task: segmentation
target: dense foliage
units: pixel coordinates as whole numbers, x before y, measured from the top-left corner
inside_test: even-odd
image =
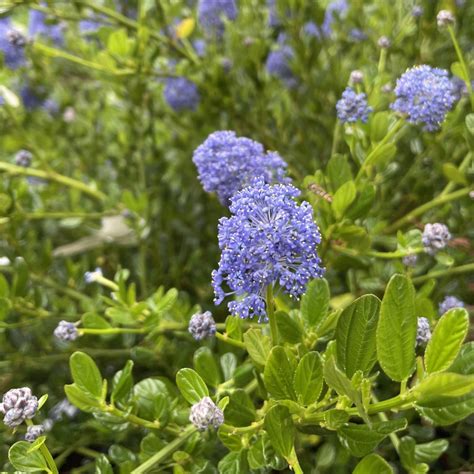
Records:
[[[0,391],[1,395],[0,467],[7,472],[136,473],[152,472],[195,473],[298,472],[327,473],[457,472],[474,470],[474,348],[469,312],[473,303],[474,113],[474,2],[465,0],[331,0],[52,0],[38,1],[4,0],[0,6],[0,174]]]

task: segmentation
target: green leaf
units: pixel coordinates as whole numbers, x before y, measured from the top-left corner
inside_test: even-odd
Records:
[[[218,436],[220,440],[229,450],[234,451],[241,451],[242,447],[243,447],[242,442],[242,438],[241,434],[235,432],[235,426],[230,426],[226,424],[222,424],[218,430]]]
[[[332,156],[328,162],[326,169],[326,173],[329,179],[330,184],[333,191],[334,192],[344,184],[348,181],[352,180],[352,175],[351,168],[348,161],[346,156],[336,154]]]
[[[246,474],[248,471],[248,469],[246,457],[246,453],[243,451],[239,452],[231,452],[219,461],[218,466],[218,470],[220,474]]]
[[[436,461],[448,448],[449,444],[448,440],[444,439],[438,439],[427,443],[420,444],[415,447],[415,461],[418,463],[430,463]]]
[[[29,472],[48,471],[48,465],[40,451],[36,450],[29,452],[28,451],[32,445],[28,442],[24,441],[18,441],[9,448],[8,455],[9,461],[16,469],[22,472]]]
[[[352,203],[355,199],[356,195],[356,187],[354,181],[347,181],[338,189],[334,195],[332,205],[333,210],[337,218],[341,219],[347,209]]]
[[[317,352],[309,352],[301,358],[297,367],[294,379],[294,389],[299,403],[306,406],[311,404],[318,400],[322,389],[323,381],[323,369],[320,354]]]
[[[415,458],[415,449],[416,443],[414,439],[409,436],[405,436],[400,440],[399,447],[399,454],[402,465],[406,470],[410,472],[410,470],[414,468],[417,464]]]
[[[301,302],[301,313],[304,324],[307,329],[313,329],[317,331],[325,319],[327,315],[329,308],[330,292],[328,282],[323,278],[313,279],[307,286],[306,292],[303,296]]]
[[[193,360],[195,370],[199,373],[206,383],[215,388],[221,382],[221,377],[217,363],[213,355],[211,350],[207,347],[201,347],[194,353]]]
[[[7,280],[3,274],[0,274],[0,298],[8,298],[9,294],[9,284]]]
[[[46,436],[39,436],[34,442],[30,444],[30,446],[28,450],[28,454],[34,451],[39,450],[41,446],[45,443],[46,439]]]
[[[256,412],[252,401],[248,394],[242,389],[238,389],[230,395],[229,402],[225,410],[225,423],[235,426],[247,426],[256,420]]]
[[[17,257],[15,260],[13,265],[14,273],[13,279],[11,287],[11,296],[26,296],[28,286],[29,272],[28,267],[25,261],[22,257]]]
[[[474,113],[471,113],[467,115],[465,121],[468,132],[472,135],[474,135]]]
[[[346,217],[352,220],[366,216],[372,207],[376,194],[376,187],[371,183],[365,183],[358,195],[355,201],[351,206],[346,213]]]
[[[346,411],[337,409],[332,409],[324,412],[324,423],[326,428],[330,430],[336,430],[349,421],[349,415]]]
[[[293,380],[296,368],[296,363],[292,354],[281,346],[275,346],[271,351],[264,370],[264,380],[266,388],[275,399],[284,399],[297,400],[293,386]]]
[[[455,62],[451,64],[451,70],[452,74],[458,77],[467,83],[469,79],[465,74],[464,68],[462,67],[461,63],[457,62]]]
[[[374,153],[370,155],[370,159],[366,159],[365,166],[378,164],[383,162],[387,162],[391,160],[396,154],[397,150],[396,145],[392,143],[385,143],[376,149]]]
[[[467,333],[469,325],[469,316],[467,312],[464,308],[453,308],[447,312],[439,319],[432,336],[427,346],[425,354],[425,364],[427,373],[439,372],[448,368],[456,358]]]
[[[456,359],[450,367],[448,372],[452,372],[467,375],[474,374],[474,341],[472,341],[467,343],[462,346]]]
[[[474,391],[474,375],[464,375],[447,372],[433,374],[424,379],[411,390],[414,395],[418,406],[432,408],[443,408],[443,403],[445,403],[447,398],[456,397],[461,397],[469,394]]]
[[[386,135],[388,131],[390,114],[385,111],[383,112],[379,112],[372,115],[369,122],[370,128],[370,138],[372,142],[378,142],[382,140]]]
[[[404,275],[396,274],[390,279],[382,301],[379,320],[376,335],[377,356],[382,369],[392,380],[400,382],[407,379],[413,372],[415,365],[415,346],[417,327],[417,319],[415,309],[415,290],[410,280]]]
[[[289,409],[283,406],[277,405],[269,410],[265,415],[264,424],[265,429],[274,448],[277,453],[286,458],[289,457],[293,449],[295,434],[295,427]]]
[[[152,378],[145,378],[133,386],[133,398],[134,402],[138,408],[138,412],[141,417],[149,420],[160,419],[168,408],[170,396],[169,392],[164,382],[160,380]],[[162,400],[168,400],[167,403]]]
[[[358,463],[353,472],[353,474],[392,474],[394,472],[388,463],[380,456],[376,454],[370,454],[366,456]]]
[[[224,378],[225,381],[229,380],[232,378],[237,367],[237,362],[238,364],[237,358],[234,353],[229,352],[222,355],[220,359],[220,363]]]
[[[283,311],[277,311],[275,314],[275,319],[277,323],[278,331],[281,338],[284,342],[295,344],[301,342],[303,334],[303,328],[299,320],[294,317],[292,317],[287,313]]]
[[[449,181],[458,184],[467,184],[467,180],[462,171],[459,170],[454,164],[450,163],[447,163],[443,164],[443,174],[447,177]]]
[[[74,382],[78,387],[80,389],[98,399],[102,399],[103,397],[102,391],[103,383],[101,375],[99,370],[93,359],[89,355],[82,352],[76,352],[71,355],[69,363],[72,376]]]
[[[130,44],[128,38],[127,33],[125,29],[121,28],[121,29],[116,30],[111,33],[108,38],[107,44],[107,48],[110,53],[115,55],[124,56],[128,55],[130,51]]]
[[[176,376],[176,383],[182,395],[190,404],[194,404],[198,402],[203,398],[210,395],[208,389],[205,383],[198,373],[193,370],[188,368],[180,369]]]
[[[132,371],[133,367],[133,361],[129,360],[125,365],[123,370],[117,372],[114,377],[113,382],[113,386],[111,395],[111,399],[113,404],[117,402],[122,402],[126,403],[128,400],[132,391],[133,383]]]
[[[97,410],[101,406],[101,402],[96,398],[92,397],[89,393],[82,390],[75,384],[65,385],[64,389],[67,397],[70,402],[81,410],[87,412],[93,412]]]
[[[406,419],[396,419],[388,421],[372,423],[372,429],[363,423],[362,425],[351,423],[347,423],[338,430],[338,434],[342,444],[351,451],[354,456],[359,457],[365,456],[375,449],[378,444],[387,436],[391,433],[405,429],[407,425]]]
[[[356,300],[344,310],[338,320],[335,337],[336,337],[337,358],[338,364],[345,372],[350,379],[357,370],[361,370],[364,374],[368,374],[374,365],[377,359],[376,352],[376,331],[380,307],[380,301],[375,295],[365,295]]]
[[[81,319],[83,328],[103,329],[110,328],[111,326],[106,319],[94,313],[85,313]]]
[[[241,318],[233,316],[229,316],[226,318],[225,325],[226,333],[230,338],[241,341],[242,339],[242,322]]]
[[[103,454],[102,454],[96,459],[95,464],[95,474],[113,474],[113,470],[111,465],[109,461],[105,455]]]
[[[252,359],[256,364],[264,366],[265,365],[271,350],[271,341],[269,337],[262,334],[262,331],[259,329],[250,329],[244,334],[243,338],[247,351]]]

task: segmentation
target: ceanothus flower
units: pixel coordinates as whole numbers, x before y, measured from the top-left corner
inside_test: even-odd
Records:
[[[359,84],[363,82],[364,76],[363,72],[359,70],[353,70],[350,75],[349,82],[353,84]]]
[[[453,14],[453,13],[448,10],[441,10],[437,15],[437,23],[438,27],[442,28],[455,23],[455,18]]]
[[[205,338],[214,336],[216,332],[216,324],[214,320],[210,311],[207,311],[203,313],[197,313],[192,316],[189,323],[188,330],[191,334],[195,340],[201,340]]]
[[[379,47],[383,49],[387,49],[391,46],[391,42],[389,38],[386,36],[382,36],[378,39],[377,43]]]
[[[313,209],[307,201],[299,204],[294,199],[301,193],[294,186],[282,184],[270,185],[259,179],[235,195],[231,200],[230,210],[232,214],[231,218],[221,217],[218,227],[218,239],[221,255],[218,269],[213,271],[212,276],[216,305],[220,304],[226,296],[233,294],[238,298],[227,305],[231,313],[246,319],[257,315],[260,321],[266,320],[265,294],[268,286],[276,286],[292,297],[299,298],[304,292],[307,284],[312,278],[322,277],[324,272],[316,248],[322,239],[313,218]],[[224,287],[229,288],[229,292],[225,291]]]
[[[26,420],[34,417],[38,408],[38,401],[36,396],[32,395],[31,389],[27,387],[12,389],[3,395],[2,403],[0,403],[0,412],[4,414],[4,422],[7,426],[12,427],[18,426]]]
[[[79,334],[77,328],[75,324],[69,321],[61,320],[57,326],[54,331],[54,336],[59,339],[65,341],[72,341],[78,338]]]
[[[40,11],[31,9],[29,15],[28,31],[30,36],[34,38],[38,36],[42,36],[50,38],[55,45],[62,45],[64,41],[63,28],[61,24],[52,22],[48,19],[45,13]]]
[[[292,87],[296,85],[296,79],[290,66],[294,56],[293,48],[289,45],[281,44],[278,48],[270,52],[266,61],[266,69],[269,74],[282,80],[288,87]],[[281,42],[280,38],[278,42]]]
[[[362,30],[358,28],[352,28],[349,32],[349,36],[352,41],[356,42],[360,42],[366,40],[368,37],[366,33]]]
[[[322,32],[325,37],[329,37],[332,33],[332,27],[335,19],[345,17],[349,8],[347,0],[334,0],[327,6],[322,26]]]
[[[26,61],[25,54],[26,38],[18,31],[13,28],[9,18],[0,18],[0,49],[3,53],[4,61],[5,65],[10,69],[15,70],[24,65]]]
[[[452,237],[447,226],[443,224],[439,223],[429,223],[425,225],[422,235],[422,242],[426,252],[430,255],[434,255],[436,253],[440,250],[446,247],[448,242]]]
[[[396,99],[391,105],[391,109],[407,116],[408,122],[423,125],[423,130],[428,131],[435,131],[439,129],[441,124],[444,120],[447,113],[452,107],[456,100],[455,88],[448,76],[448,72],[442,69],[432,67],[425,65],[420,65],[412,68],[406,71],[397,81],[395,89]]]
[[[50,420],[54,421],[58,421],[62,419],[66,416],[68,418],[73,418],[77,414],[78,410],[75,406],[70,403],[67,399],[64,399],[59,402],[50,410],[49,415]]]
[[[416,266],[418,259],[418,255],[416,254],[411,254],[404,256],[402,259],[403,264],[406,266],[412,267]]]
[[[422,16],[424,12],[423,7],[418,5],[417,5],[413,7],[412,12],[412,16],[416,18],[418,18]]]
[[[369,113],[372,111],[372,107],[368,106],[366,95],[365,93],[356,93],[351,87],[347,87],[343,93],[341,99],[336,103],[337,116],[340,121],[344,123],[353,123],[358,121],[367,122]]]
[[[443,315],[444,314],[451,309],[456,308],[463,308],[465,307],[465,303],[461,300],[453,296],[446,296],[443,301],[439,304],[438,311],[439,315]]]
[[[225,25],[223,19],[226,18],[231,21],[234,21],[237,17],[237,8],[235,0],[199,0],[197,8],[198,19],[201,26],[207,33],[216,35],[218,37],[223,35]]]
[[[184,110],[195,110],[200,102],[200,96],[196,84],[189,80],[183,77],[171,77],[166,79],[164,91],[164,97],[168,105],[176,112]]]
[[[303,27],[303,32],[306,36],[315,38],[320,39],[321,37],[321,31],[319,27],[315,22],[312,21],[306,22]]]
[[[29,442],[33,442],[44,433],[45,430],[43,425],[32,425],[27,427],[27,431],[25,435],[24,439]]]
[[[417,322],[417,326],[416,345],[418,346],[425,345],[431,338],[431,334],[430,323],[428,319],[424,317],[419,317]]]
[[[278,182],[289,182],[285,175],[287,165],[281,157],[275,152],[266,152],[261,144],[245,137],[237,137],[234,131],[219,131],[211,134],[195,151],[193,155],[193,161],[198,170],[200,180],[206,192],[216,192],[221,204],[228,205],[231,197],[258,177],[267,183]]]
[[[18,151],[15,155],[14,160],[16,165],[19,166],[24,167],[26,168],[30,166],[32,161],[33,157],[32,153],[27,150],[21,150]]]
[[[199,431],[204,431],[212,427],[216,429],[224,422],[224,415],[221,409],[213,402],[211,398],[206,396],[197,403],[192,405],[189,420]]]
[[[94,271],[90,272],[90,271],[85,272],[84,275],[84,280],[86,284],[88,284],[96,282],[98,278],[102,277],[103,275],[102,269],[98,266]]]
[[[276,6],[276,0],[267,0],[266,3],[268,10],[269,14],[268,23],[270,27],[274,28],[279,27],[281,23]]]

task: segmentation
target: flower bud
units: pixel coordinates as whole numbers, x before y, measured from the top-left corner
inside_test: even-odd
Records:
[[[189,421],[200,431],[204,431],[212,427],[216,429],[224,422],[224,414],[209,397],[204,397],[197,403],[192,406]]]
[[[27,387],[22,387],[24,388],[11,389],[3,396],[2,403],[0,403],[0,412],[4,414],[4,423],[10,427],[15,427],[21,424],[27,419],[33,418],[38,408],[38,402],[37,397],[32,395],[31,389]]]
[[[354,84],[358,84],[363,82],[364,76],[363,72],[359,70],[353,70],[350,75],[350,80],[349,78],[350,83]]]
[[[424,317],[420,317],[418,318],[417,327],[416,344],[420,346],[421,345],[425,345],[431,338],[431,333],[430,324],[428,319]]]
[[[24,439],[29,442],[33,442],[44,433],[45,429],[42,425],[31,425],[33,426],[28,426]]]
[[[448,10],[440,10],[437,16],[437,24],[439,28],[442,28],[455,23],[455,18],[453,14],[453,13]]]
[[[205,338],[214,336],[216,332],[216,325],[214,320],[210,311],[207,311],[203,313],[197,313],[192,316],[189,323],[188,330],[192,335],[195,340],[201,340]]]
[[[443,315],[444,314],[451,309],[456,308],[463,308],[465,307],[465,303],[461,300],[457,298],[454,296],[446,296],[442,302],[440,303],[438,307],[438,311],[439,315]]]
[[[54,331],[54,336],[59,339],[65,341],[71,341],[75,340],[79,336],[77,328],[74,323],[67,321],[61,320],[58,325]]]
[[[27,150],[19,150],[15,155],[14,160],[16,165],[19,166],[24,167],[26,168],[30,166],[32,161],[33,156],[32,153]]]
[[[388,49],[391,45],[391,43],[390,39],[386,36],[381,36],[378,40],[378,46],[383,49]]]
[[[446,225],[439,223],[432,224],[426,224],[423,231],[422,238],[422,242],[424,246],[425,250],[429,255],[433,255],[442,249],[446,247],[448,242],[451,238],[451,235]]]

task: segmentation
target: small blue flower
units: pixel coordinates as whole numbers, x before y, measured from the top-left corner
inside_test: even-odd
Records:
[[[279,78],[289,87],[295,86],[297,82],[292,70],[291,65],[294,55],[293,49],[288,45],[281,45],[278,49],[271,51],[267,58],[266,65],[267,72],[271,75]]]
[[[366,33],[362,30],[358,28],[352,28],[349,32],[349,38],[353,41],[358,43],[359,42],[365,41],[368,37]]]
[[[14,70],[24,65],[26,61],[25,53],[26,39],[22,34],[13,28],[9,19],[10,18],[0,18],[0,49],[3,53],[4,61],[5,65],[10,69]]]
[[[439,129],[441,124],[444,120],[447,113],[453,106],[456,101],[456,91],[448,75],[447,71],[425,65],[414,67],[408,70],[398,79],[395,89],[396,99],[391,105],[391,109],[407,116],[408,122],[423,125],[423,130],[430,131],[435,131]]]
[[[451,235],[447,226],[443,224],[439,223],[429,223],[425,225],[422,235],[422,242],[426,252],[430,255],[434,255],[436,253],[440,250],[446,247],[448,243],[451,238]]]
[[[314,22],[312,21],[308,21],[310,22],[305,23],[303,27],[303,34],[309,37],[320,39],[322,35],[320,27]]]
[[[183,77],[171,77],[166,79],[164,91],[164,97],[167,103],[174,111],[191,110],[195,110],[199,104],[200,100],[200,96],[196,84]]]
[[[61,320],[57,326],[54,331],[54,336],[59,339],[65,341],[72,341],[78,338],[79,334],[77,328],[75,324],[69,321]]]
[[[456,308],[463,308],[465,307],[465,303],[461,300],[453,296],[446,296],[444,300],[439,304],[438,311],[439,315],[442,315],[451,309]]]
[[[280,182],[286,182],[290,181],[285,176],[287,164],[276,152],[266,152],[261,144],[245,137],[237,137],[234,131],[219,131],[211,134],[195,151],[193,155],[193,160],[198,170],[200,180],[206,192],[216,192],[221,204],[228,205],[231,197],[258,177],[267,183]]]
[[[417,5],[413,7],[412,12],[412,16],[416,18],[418,18],[422,16],[424,12],[424,10],[422,6]]]
[[[43,105],[45,101],[44,94],[42,90],[38,90],[30,85],[28,84],[21,88],[20,92],[20,96],[22,99],[23,105],[26,110],[31,111]]]
[[[27,387],[11,389],[3,395],[2,403],[0,403],[0,413],[4,413],[4,418],[3,422],[8,426],[13,428],[20,425],[22,423],[27,419],[32,419],[36,414],[38,407],[38,401],[36,396],[32,395],[31,389]]]
[[[79,29],[82,33],[87,35],[95,32],[102,26],[103,22],[98,18],[90,17],[79,22]]]
[[[89,272],[89,271],[84,273],[84,280],[86,284],[88,284],[96,282],[98,278],[102,277],[103,275],[102,269],[98,266],[93,272]]]
[[[276,0],[267,0],[266,2],[268,10],[269,17],[268,18],[268,22],[269,26],[273,28],[277,28],[281,23],[276,6]]]
[[[191,334],[195,340],[202,340],[202,339],[214,336],[216,332],[216,324],[214,320],[210,311],[207,311],[203,313],[197,313],[192,316],[189,323],[188,330]]]
[[[421,346],[427,344],[431,338],[431,334],[430,323],[428,319],[424,317],[419,317],[417,322],[417,326],[416,345]]]
[[[321,240],[319,230],[313,219],[313,211],[311,205],[306,202],[299,204],[293,199],[301,193],[291,185],[278,184],[274,185],[265,184],[262,180],[255,180],[250,186],[245,188],[234,196],[230,208],[232,214],[230,218],[220,218],[218,229],[218,238],[221,255],[218,269],[213,271],[212,277],[215,294],[215,305],[220,304],[227,295],[235,294],[236,300],[227,304],[231,314],[246,318],[258,316],[260,320],[266,320],[265,294],[267,286],[276,286],[293,297],[298,298],[304,293],[306,286],[311,279],[321,277],[324,272],[316,249]]]
[[[190,422],[200,431],[204,431],[211,428],[217,429],[224,421],[224,414],[220,408],[213,402],[211,398],[206,396],[197,403],[192,405],[189,418]]]
[[[31,425],[27,427],[27,431],[24,437],[25,441],[32,443],[33,442],[44,433],[45,429],[42,425]]]
[[[348,11],[349,7],[347,0],[335,0],[330,3],[326,9],[324,18],[322,26],[322,32],[325,37],[330,37],[332,33],[332,27],[334,22],[337,18],[341,19],[345,17]]]
[[[206,52],[206,44],[205,40],[201,39],[197,39],[192,42],[192,44],[195,51],[199,58],[205,56]]]
[[[372,107],[368,106],[366,95],[362,93],[357,94],[351,87],[347,87],[343,93],[341,99],[336,103],[337,116],[340,121],[344,123],[353,123],[358,121],[367,122],[369,113],[372,111]]]
[[[219,37],[223,34],[225,25],[223,19],[226,18],[231,21],[235,20],[237,17],[237,8],[235,0],[199,0],[198,7],[197,6],[198,19],[201,26],[207,33],[215,35]]]
[[[51,22],[47,17],[46,14],[40,11],[31,9],[29,13],[29,22],[28,27],[29,35],[34,38],[41,36],[48,37],[51,41],[57,45],[62,45],[64,42],[63,25]]]

